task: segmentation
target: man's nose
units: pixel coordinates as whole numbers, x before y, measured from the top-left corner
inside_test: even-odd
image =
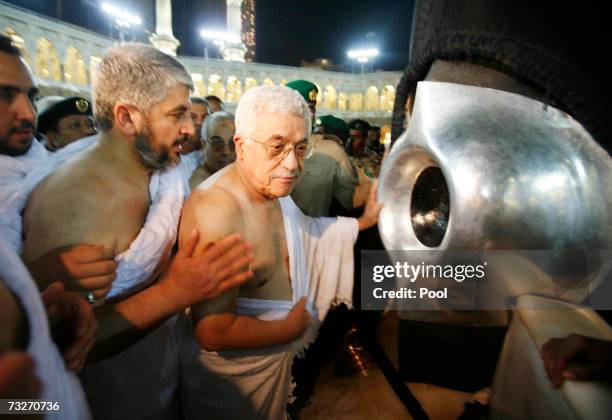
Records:
[[[195,135],[195,127],[193,122],[191,118],[190,118],[182,125],[181,130],[181,135],[191,137]]]
[[[295,149],[292,148],[289,152],[287,156],[282,160],[281,165],[285,168],[291,171],[293,171],[299,167],[299,164]]]
[[[31,122],[33,126],[36,119],[36,112],[34,106],[26,94],[18,94],[13,103],[13,106],[16,112],[16,119],[20,121],[25,120]]]
[[[234,151],[234,150],[231,143],[233,143],[233,140],[230,140],[230,142],[225,142],[223,143],[222,152],[225,155],[229,155],[233,153]]]

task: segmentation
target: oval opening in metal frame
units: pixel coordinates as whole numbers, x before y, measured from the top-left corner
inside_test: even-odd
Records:
[[[449,221],[450,207],[449,192],[447,184],[441,169],[437,167],[428,167],[419,174],[414,186],[411,199],[411,218],[412,224],[416,238],[424,245],[431,248],[439,246],[442,242],[446,233]]]

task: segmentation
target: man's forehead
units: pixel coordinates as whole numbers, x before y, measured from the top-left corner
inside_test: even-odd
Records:
[[[172,111],[176,109],[190,109],[191,105],[189,94],[189,90],[186,86],[180,85],[169,89],[168,93],[164,99],[160,102],[153,106],[160,106],[163,111]]]
[[[60,123],[66,121],[66,122],[83,121],[88,121],[92,120],[92,117],[88,115],[76,114],[70,114],[72,115],[67,115],[58,120]]]
[[[204,104],[197,102],[192,102],[191,105],[191,110],[195,112],[204,113],[208,113],[208,109],[205,104]]]
[[[262,112],[255,121],[254,133],[266,139],[280,138],[295,141],[301,141],[307,136],[308,128],[303,117],[291,114]]]
[[[222,131],[235,131],[235,125],[232,121],[228,120],[220,120],[213,123],[210,129],[211,132]]]
[[[36,86],[31,72],[28,66],[22,58],[17,56],[1,52],[0,53],[0,85],[5,85],[14,86],[24,91],[28,91]]]

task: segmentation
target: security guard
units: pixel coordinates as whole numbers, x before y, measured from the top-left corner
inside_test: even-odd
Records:
[[[349,127],[350,137],[347,147],[347,151],[352,158],[354,165],[359,169],[363,170],[366,175],[371,178],[377,178],[379,173],[382,159],[382,156],[374,151],[366,147],[368,132],[370,129],[370,123],[360,119],[356,119],[349,122],[348,127]]]
[[[286,86],[300,93],[307,103],[311,111],[313,124],[314,124],[315,118],[318,90],[317,86],[313,83],[305,80],[295,80],[286,84]]]
[[[60,101],[56,103],[40,113],[38,117],[38,129],[39,133],[44,135],[47,140],[46,146],[50,151],[55,151],[79,139],[95,134],[95,127],[92,115],[92,108],[91,104],[87,99],[75,96]]]

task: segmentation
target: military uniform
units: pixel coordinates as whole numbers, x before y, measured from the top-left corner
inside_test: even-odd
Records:
[[[365,149],[361,156],[351,158],[352,162],[358,169],[362,169],[367,176],[371,178],[378,178],[379,175],[382,158],[379,154],[371,150]]]
[[[297,206],[306,214],[313,217],[329,216],[329,210],[334,197],[346,209],[352,209],[355,189],[359,181],[358,175],[349,158],[341,145],[341,140],[334,135],[327,135],[313,134],[310,139],[316,146],[312,156],[305,161],[303,176],[295,187],[291,195]]]

